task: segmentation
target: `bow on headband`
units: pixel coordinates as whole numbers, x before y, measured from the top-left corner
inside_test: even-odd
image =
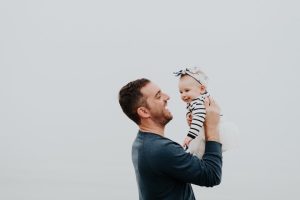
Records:
[[[189,68],[186,68],[186,69],[178,71],[179,72],[174,72],[175,76],[179,76],[187,74],[190,75],[191,72]]]
[[[205,84],[207,84],[207,80],[208,78],[199,68],[195,67],[193,68],[188,68],[181,70],[177,72],[174,72],[175,76],[189,75],[190,76],[200,83],[201,84],[207,85]]]

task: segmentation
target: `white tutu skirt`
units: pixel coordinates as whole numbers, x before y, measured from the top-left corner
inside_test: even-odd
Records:
[[[238,145],[238,139],[239,131],[237,127],[234,123],[227,121],[225,121],[221,120],[219,125],[220,139],[220,143],[222,143],[222,152],[236,148]],[[205,139],[204,128],[203,130],[202,128],[200,136],[199,134],[194,140],[193,139],[189,145],[188,151],[193,154],[200,158],[202,158],[203,155],[205,150]]]

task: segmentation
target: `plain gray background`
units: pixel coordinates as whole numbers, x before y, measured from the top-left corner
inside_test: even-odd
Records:
[[[122,113],[117,100],[118,91],[128,81],[143,77],[151,79],[170,95],[169,107],[175,118],[167,125],[166,136],[181,143],[188,127],[185,121],[185,104],[180,101],[177,85],[177,79],[172,73],[184,67],[201,66],[210,78],[210,91],[222,108],[223,116],[237,124],[240,130],[240,147],[225,153],[222,184],[213,188],[193,187],[197,199],[215,200],[286,199],[299,199],[300,170],[299,149],[299,88],[300,18],[298,1],[285,0],[217,1],[83,1],[54,0],[50,1],[9,1],[1,0],[0,6],[0,196],[3,200],[132,199],[138,199],[138,192],[131,160],[131,145],[138,128]]]

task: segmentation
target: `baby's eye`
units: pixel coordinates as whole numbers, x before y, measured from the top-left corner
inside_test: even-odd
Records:
[[[185,92],[189,92],[189,90],[185,90]]]

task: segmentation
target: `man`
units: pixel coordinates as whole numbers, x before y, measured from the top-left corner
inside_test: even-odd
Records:
[[[179,199],[186,200],[191,200],[195,199],[191,184],[210,187],[220,184],[221,179],[222,161],[221,145],[219,142],[218,126],[220,113],[219,108],[213,100],[206,99],[205,104],[207,114],[205,124],[206,150],[201,160],[189,153],[185,152],[181,145],[164,137],[164,130],[165,126],[173,117],[167,106],[167,101],[170,99],[168,95],[161,91],[159,87],[147,79],[138,79],[127,84],[119,91],[119,102],[124,113],[139,126],[139,131],[133,144],[132,149],[132,158],[139,190],[139,199],[146,200],[155,200],[166,199],[175,200]]]

